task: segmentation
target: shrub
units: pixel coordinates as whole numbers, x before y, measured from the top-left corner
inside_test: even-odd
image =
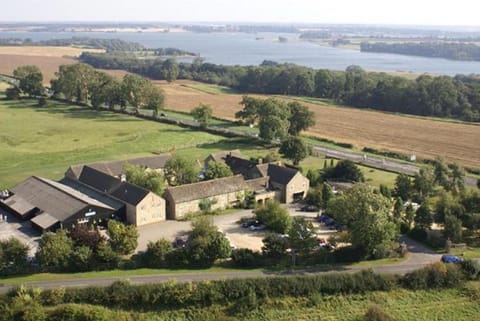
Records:
[[[461,266],[462,270],[468,279],[473,280],[480,278],[480,265],[478,262],[471,259],[466,259],[461,262]]]
[[[416,290],[420,289],[439,288],[452,287],[460,285],[463,280],[463,275],[458,266],[454,265],[446,265],[440,262],[436,262],[422,269],[405,274],[401,279],[400,283],[407,288]]]
[[[147,250],[142,254],[142,260],[145,265],[150,268],[159,268],[168,266],[167,259],[173,250],[172,243],[164,239],[162,239],[155,242],[149,242],[147,246]]]
[[[256,251],[253,251],[249,249],[238,249],[233,251],[231,257],[234,264],[235,265],[239,267],[248,268],[253,268],[261,266],[263,262],[262,261],[262,257],[260,253]]]
[[[266,203],[265,205],[255,210],[255,214],[258,220],[264,224],[270,230],[279,233],[285,233],[290,227],[292,220],[290,215],[287,210],[282,207],[279,203],[275,201],[271,201]]]
[[[367,310],[364,316],[364,320],[367,321],[393,321],[394,319],[385,312],[380,306],[376,305],[371,305]]]

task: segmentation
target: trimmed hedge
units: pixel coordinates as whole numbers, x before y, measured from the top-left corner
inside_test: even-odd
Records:
[[[363,271],[356,273],[340,273],[305,276],[271,277],[252,279],[234,279],[215,281],[206,281],[194,283],[179,283],[171,282],[158,284],[132,285],[125,281],[119,281],[107,287],[68,288],[64,293],[50,293],[56,290],[45,290],[41,297],[42,304],[47,305],[53,303],[80,303],[132,309],[158,310],[194,306],[209,306],[213,304],[227,304],[234,303],[253,293],[258,299],[294,296],[310,296],[317,293],[328,294],[345,294],[364,293],[368,291],[389,291],[397,282],[396,277],[379,275],[371,271]]]

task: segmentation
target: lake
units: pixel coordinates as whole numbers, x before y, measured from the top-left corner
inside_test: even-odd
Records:
[[[308,42],[298,41],[298,35],[294,34],[268,33],[249,34],[245,33],[131,33],[120,32],[114,33],[76,32],[0,32],[0,38],[30,38],[34,40],[41,40],[76,37],[107,38],[118,38],[124,40],[137,42],[152,48],[158,48],[173,47],[200,54],[208,62],[217,64],[234,65],[258,65],[264,60],[271,60],[282,63],[286,62],[316,68],[322,68],[336,70],[343,70],[350,65],[358,65],[367,70],[378,71],[390,71],[443,74],[447,75],[480,73],[480,62],[460,61],[455,61],[437,58],[430,58],[378,53],[364,53],[355,50],[327,47]],[[278,40],[279,36],[289,38],[288,42],[281,44]]]

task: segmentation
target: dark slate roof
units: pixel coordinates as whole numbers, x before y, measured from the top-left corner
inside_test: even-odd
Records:
[[[5,200],[0,200],[0,202],[4,204],[17,213],[23,216],[36,208],[35,206],[31,204],[20,196],[21,195],[13,195],[11,196]]]
[[[108,193],[110,191],[115,189],[121,185],[121,180],[115,177],[111,176],[89,166],[84,166],[79,177],[79,181],[102,192]]]
[[[127,182],[122,182],[120,186],[111,191],[110,190],[110,195],[127,203],[132,205],[136,205],[142,201],[150,192],[143,188]]]
[[[247,184],[241,175],[217,179],[179,186],[177,187],[169,187],[165,193],[170,195],[176,204],[194,200],[198,200],[225,194],[230,193],[243,191],[248,188]]]
[[[256,163],[246,159],[234,156],[227,155],[225,159],[226,164],[227,164],[235,175],[241,174],[246,180],[259,178],[263,176],[261,172],[257,167]]]
[[[281,166],[280,166],[276,164],[269,163],[267,172],[269,177],[271,181],[284,185],[288,184],[292,179],[298,172],[298,170],[292,168]]]
[[[80,181],[74,180],[66,177],[60,181],[60,183],[71,188],[72,189],[77,191],[92,198],[100,201],[103,203],[108,205],[116,210],[121,208],[125,205],[120,201],[115,199],[107,195],[103,192],[97,190],[85,184]]]
[[[115,161],[107,162],[101,162],[83,165],[71,166],[70,169],[78,179],[82,171],[83,167],[87,166],[109,175],[112,176],[119,176],[124,173],[123,169],[125,164],[127,163],[140,166],[151,169],[163,169],[168,161],[171,157],[171,153],[166,153],[158,155],[138,158]]]
[[[240,151],[241,150],[236,149],[235,150],[227,151],[222,151],[217,153],[213,153],[208,156],[207,159],[211,158],[213,160],[216,162],[223,161],[227,158],[227,155],[234,156],[238,158],[243,158],[243,156]]]
[[[32,222],[38,226],[45,230],[60,222],[57,219],[49,214],[44,212],[44,213],[41,214],[31,219],[31,223]]]
[[[90,205],[86,202],[86,199],[82,200],[77,197],[70,195],[65,191],[61,190],[50,184],[52,181],[39,178],[39,177],[32,176],[16,186],[11,190],[16,196],[20,197],[29,203],[43,211],[47,212],[57,220],[62,221],[66,219],[70,216]]]

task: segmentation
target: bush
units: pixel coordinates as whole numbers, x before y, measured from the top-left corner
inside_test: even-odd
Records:
[[[466,259],[461,262],[461,266],[462,270],[468,279],[473,280],[480,278],[480,265],[477,261],[470,259]]]
[[[401,279],[400,283],[407,288],[416,290],[420,289],[441,288],[452,287],[459,286],[463,281],[464,276],[458,266],[450,264],[448,265],[438,262],[430,265],[422,269],[405,274]]]
[[[40,97],[37,102],[37,107],[42,107],[46,106],[46,104],[47,102],[45,97]]]
[[[147,250],[142,254],[142,260],[145,266],[151,268],[159,268],[166,267],[168,261],[167,259],[173,250],[172,243],[164,239],[162,239],[155,242],[149,242],[147,246]]]
[[[380,306],[376,305],[371,305],[368,309],[364,316],[364,320],[367,321],[393,321],[394,319],[385,312],[383,310]]]
[[[249,249],[238,249],[233,251],[231,257],[233,262],[235,266],[246,268],[253,268],[257,267],[262,266],[262,257],[260,253],[256,251],[253,251]]]
[[[257,219],[264,224],[270,230],[279,233],[286,233],[290,227],[292,220],[290,215],[287,210],[282,207],[278,202],[274,201],[270,201],[263,206],[255,210],[255,214]]]

